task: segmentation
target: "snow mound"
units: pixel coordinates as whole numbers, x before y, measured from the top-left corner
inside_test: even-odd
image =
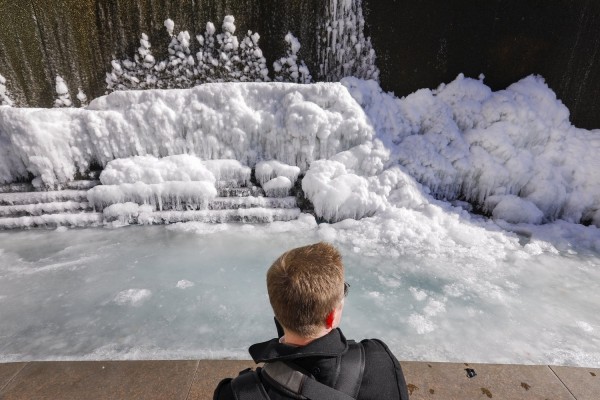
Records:
[[[302,189],[313,204],[317,215],[328,221],[338,221],[348,218],[358,219],[363,217],[372,215],[384,205],[384,200],[379,196],[370,190],[369,180],[353,173],[349,172],[343,164],[337,161],[329,160],[319,160],[312,163],[302,182]]]
[[[306,196],[313,204],[317,215],[327,221],[334,222],[349,218],[358,219],[372,215],[389,207],[401,207],[418,209],[429,202],[426,190],[422,187],[400,167],[389,163],[389,153],[380,140],[375,140],[337,154],[329,160],[321,160],[314,162],[306,173],[302,183],[302,188]]]
[[[600,159],[596,156],[600,151],[600,130],[589,131],[573,127],[569,121],[569,112],[540,76],[529,76],[503,90],[494,92],[480,80],[466,78],[461,74],[453,81],[434,90],[422,89],[401,99],[383,92],[375,82],[363,81],[353,78],[345,78],[342,82],[365,111],[377,132],[376,137],[382,141],[390,154],[385,166],[398,165],[419,182],[436,198],[449,201],[463,200],[491,212],[494,217],[509,221],[537,223],[551,221],[559,218],[571,222],[597,223],[600,206]],[[368,165],[361,168],[367,177],[378,168],[367,174]],[[501,196],[503,201],[487,200],[495,196]]]

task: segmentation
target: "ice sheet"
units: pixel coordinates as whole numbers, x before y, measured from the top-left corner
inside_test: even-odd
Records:
[[[0,232],[0,361],[122,359],[247,358],[246,346],[276,335],[265,289],[265,271],[274,259],[287,248],[329,239],[341,249],[347,269],[345,278],[353,285],[347,300],[341,327],[350,338],[379,337],[386,341],[400,360],[411,360],[559,364],[600,367],[600,323],[596,307],[600,300],[600,229],[561,222],[543,225],[506,225],[502,228],[489,221],[473,218],[461,210],[430,204],[419,211],[403,208],[370,218],[317,225],[313,217],[302,215],[297,221],[255,225],[189,223],[155,227],[53,231]]]

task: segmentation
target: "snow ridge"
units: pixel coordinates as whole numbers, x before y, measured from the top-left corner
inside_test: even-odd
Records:
[[[322,83],[311,85],[272,83],[216,83],[199,86],[189,90],[135,91],[121,91],[93,100],[87,109],[24,109],[0,107],[0,183],[13,182],[33,174],[35,187],[55,187],[73,179],[77,173],[84,174],[94,165],[104,166],[113,159],[147,155],[161,157],[178,154],[193,154],[205,160],[216,159],[235,159],[250,167],[261,160],[274,158],[305,171],[313,160],[326,158],[370,139],[374,134],[360,107],[340,83]]]

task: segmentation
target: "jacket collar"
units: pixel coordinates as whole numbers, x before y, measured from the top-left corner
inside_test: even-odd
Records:
[[[290,360],[307,357],[336,357],[347,351],[348,345],[345,337],[338,327],[322,337],[317,339],[305,346],[298,347],[280,343],[276,338],[265,342],[254,344],[249,348],[249,352],[255,362],[269,362],[279,360]]]

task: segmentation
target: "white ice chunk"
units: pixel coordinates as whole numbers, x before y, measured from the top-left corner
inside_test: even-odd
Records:
[[[293,183],[297,180],[300,171],[300,167],[285,164],[276,160],[272,160],[268,161],[262,161],[257,163],[255,167],[255,177],[263,188],[265,183],[277,177],[285,177]]]
[[[151,297],[152,293],[149,289],[127,289],[117,294],[114,299],[115,303],[122,305],[141,306],[145,301]]]
[[[186,289],[194,286],[195,284],[192,282],[188,280],[179,280],[176,285],[177,288],[182,289]]]
[[[279,176],[268,181],[262,186],[264,190],[266,195],[270,197],[285,197],[289,195],[290,190],[293,186],[292,182],[287,177],[283,176]]]

